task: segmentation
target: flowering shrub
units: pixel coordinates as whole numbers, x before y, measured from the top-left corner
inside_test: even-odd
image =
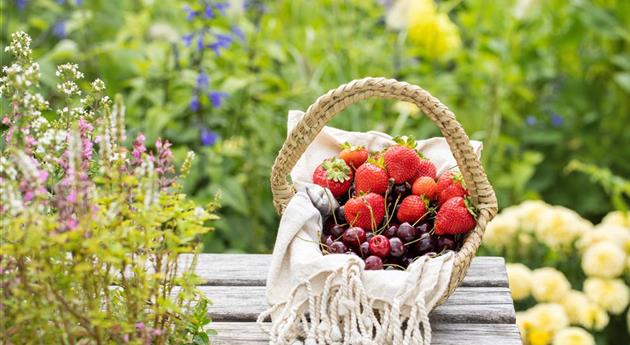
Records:
[[[32,61],[31,38],[23,32],[14,33],[6,50],[14,56],[14,64],[4,67],[0,83],[0,95],[3,107],[3,132],[0,159],[0,268],[2,293],[0,326],[2,343],[29,343],[98,344],[120,343],[139,344],[209,344],[207,311],[208,300],[194,286],[198,280],[194,273],[196,256],[179,257],[184,253],[197,253],[199,237],[210,230],[206,223],[216,218],[212,213],[215,204],[199,207],[182,193],[180,181],[189,171],[194,155],[190,151],[178,174],[172,162],[171,143],[158,139],[153,152],[146,149],[144,136],[140,133],[134,140],[132,149],[125,148],[124,105],[119,97],[114,104],[105,93],[105,84],[97,78],[84,89],[83,75],[74,63],[57,66],[57,92],[46,99],[37,92],[40,76],[38,64]]]
[[[527,201],[521,204],[504,209],[487,227],[482,250],[487,254],[504,255],[509,262],[507,268],[510,288],[518,310],[517,318],[524,344],[556,344],[616,344],[619,339],[628,339],[630,331],[630,242],[630,212],[617,211],[609,213],[600,224],[594,226],[567,208],[549,205],[541,201]]]

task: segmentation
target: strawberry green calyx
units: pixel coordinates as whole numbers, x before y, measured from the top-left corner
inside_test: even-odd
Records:
[[[340,147],[342,150],[346,149],[350,151],[357,151],[365,149],[365,147],[361,145],[354,145],[346,141],[340,145]]]
[[[337,158],[332,158],[326,161],[321,165],[326,172],[326,179],[336,182],[343,182],[349,180],[351,171],[350,167],[346,164],[344,160]]]
[[[408,136],[400,137],[402,136],[398,136],[393,138],[394,142],[399,145],[402,146],[415,150],[416,146],[415,138],[412,136]]]
[[[377,156],[379,157],[372,157],[368,158],[367,162],[372,164],[380,168],[385,169],[385,165],[384,158],[382,155]]]
[[[471,215],[476,219],[477,217],[477,212],[470,198],[469,197],[465,197],[467,198],[464,198],[464,203],[466,208]]]

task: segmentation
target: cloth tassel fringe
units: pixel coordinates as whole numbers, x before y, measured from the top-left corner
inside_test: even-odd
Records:
[[[402,315],[399,308],[409,295],[404,294],[395,298],[390,302],[376,310],[373,301],[369,300],[361,279],[361,267],[356,261],[350,260],[342,268],[329,274],[326,280],[321,295],[316,296],[308,280],[297,285],[292,291],[287,302],[275,305],[259,315],[257,322],[270,337],[269,345],[382,345],[386,344],[401,345],[431,345],[431,330],[427,310],[423,299],[419,299],[411,306],[408,316]],[[280,314],[274,318],[270,330],[265,325],[263,321],[281,309]],[[305,303],[295,303],[297,296],[307,296]],[[307,314],[311,319],[307,320]]]

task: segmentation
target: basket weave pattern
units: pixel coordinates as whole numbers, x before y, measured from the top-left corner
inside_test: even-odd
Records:
[[[369,77],[352,81],[333,89],[321,96],[309,107],[301,120],[289,134],[274,163],[271,175],[271,185],[275,207],[279,214],[282,214],[286,206],[295,193],[295,189],[288,179],[291,171],[301,156],[317,135],[332,118],[349,106],[362,100],[374,97],[392,99],[409,102],[418,106],[437,126],[447,141],[464,179],[473,204],[478,211],[477,225],[468,235],[456,257],[448,289],[440,303],[450,296],[462,281],[481,242],[482,236],[487,224],[496,214],[498,206],[495,194],[464,130],[451,111],[436,98],[420,87],[392,79]]]

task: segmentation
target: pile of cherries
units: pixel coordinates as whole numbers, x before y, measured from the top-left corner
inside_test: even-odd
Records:
[[[340,206],[325,220],[321,238],[321,249],[324,254],[350,254],[360,256],[365,262],[365,268],[369,270],[394,269],[404,269],[417,258],[424,255],[435,256],[447,250],[459,250],[463,242],[464,235],[446,235],[438,236],[433,233],[433,216],[423,219],[416,224],[404,223],[399,224],[392,221],[391,216],[385,218],[375,231],[369,231],[359,227],[350,227],[345,217],[344,206]],[[408,182],[404,184],[391,186],[386,201],[389,216],[395,214],[399,205],[395,200],[400,200],[411,193],[411,187]]]

